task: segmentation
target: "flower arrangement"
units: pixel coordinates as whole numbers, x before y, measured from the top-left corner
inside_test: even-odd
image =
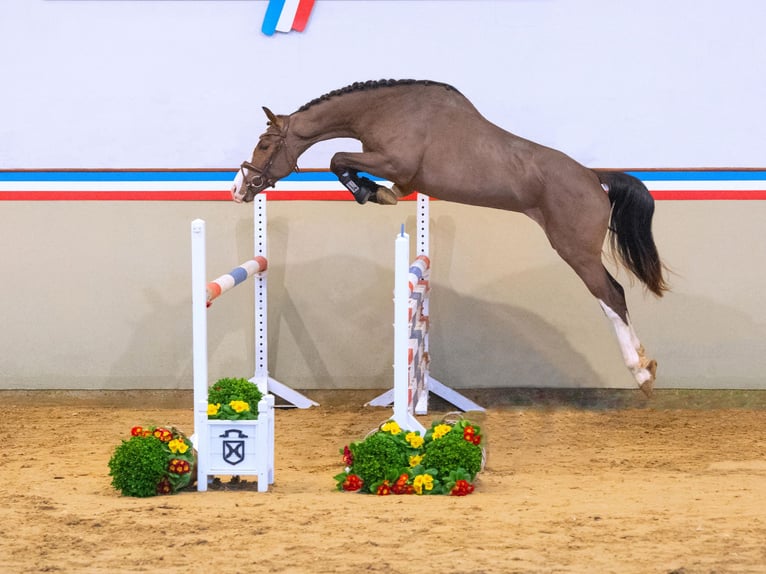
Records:
[[[484,456],[483,439],[479,426],[465,420],[453,422],[434,422],[422,437],[419,431],[410,432],[402,430],[395,421],[388,421],[367,436],[364,440],[352,443],[340,450],[346,470],[334,477],[337,489],[341,491],[370,493],[379,495],[400,494],[415,494],[419,495],[442,494],[464,496],[473,492],[475,476],[483,467]]]
[[[233,420],[254,420],[258,418],[257,406],[263,395],[256,385],[245,379],[224,378],[219,380],[208,389],[208,419]]]
[[[112,478],[112,486],[126,496],[145,497],[175,493],[193,482],[194,473],[196,465],[196,454],[190,440],[176,428],[134,426],[131,430],[131,438],[116,447],[108,464]]]

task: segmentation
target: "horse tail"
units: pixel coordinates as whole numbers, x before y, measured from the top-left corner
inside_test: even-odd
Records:
[[[610,232],[609,240],[612,252],[620,257],[624,264],[651,292],[660,298],[669,287],[663,275],[664,267],[660,259],[653,237],[651,224],[654,212],[654,200],[647,188],[639,179],[622,172],[597,172],[600,181],[608,187],[608,195],[612,208],[609,228]]]

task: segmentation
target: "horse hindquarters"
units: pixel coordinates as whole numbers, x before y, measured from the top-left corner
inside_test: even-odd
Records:
[[[608,223],[614,215],[610,213],[611,204],[595,177],[589,180],[573,179],[568,180],[566,189],[571,201],[550,203],[542,213],[542,225],[553,247],[578,275],[591,293],[598,301],[612,326],[625,364],[644,393],[650,395],[655,377],[656,362],[648,359],[631,323],[623,288],[609,273],[602,263],[602,251]],[[562,186],[557,194],[547,190],[549,196],[561,197],[565,190]],[[636,210],[628,208],[625,215]]]

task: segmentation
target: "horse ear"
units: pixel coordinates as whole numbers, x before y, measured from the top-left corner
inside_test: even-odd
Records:
[[[262,108],[270,122],[275,125],[279,124],[277,117],[271,110],[264,106]]]

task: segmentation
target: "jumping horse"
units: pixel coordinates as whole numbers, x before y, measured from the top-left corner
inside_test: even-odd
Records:
[[[359,203],[396,204],[398,199],[416,191],[441,200],[524,213],[541,226],[553,248],[583,281],[612,323],[625,363],[641,390],[648,396],[652,391],[658,363],[648,358],[631,324],[623,288],[601,263],[604,241],[609,231],[611,248],[623,263],[654,295],[661,297],[668,287],[651,229],[655,201],[641,181],[623,172],[592,171],[559,151],[516,136],[491,123],[456,88],[439,82],[416,80],[383,80],[356,83],[314,99],[290,115],[278,115],[263,107],[269,122],[249,160],[242,163],[231,190],[235,202],[251,202],[255,195],[297,169],[297,159],[315,143],[334,138],[353,138],[362,142],[362,152],[336,152],[329,167]],[[363,171],[394,183],[390,189],[358,174]]]

